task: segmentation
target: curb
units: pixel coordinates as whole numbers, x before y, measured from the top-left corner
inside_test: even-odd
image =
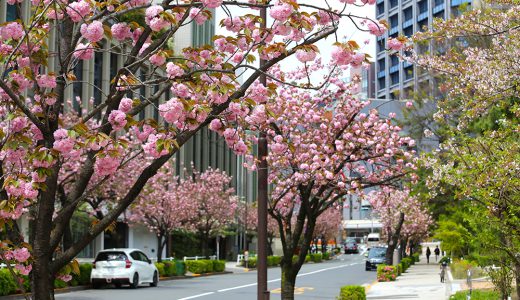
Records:
[[[197,277],[205,277],[219,275],[231,274],[234,272],[230,271],[225,271],[221,272],[215,272],[199,274],[195,273],[192,273],[192,275],[188,275],[184,277],[190,278]]]

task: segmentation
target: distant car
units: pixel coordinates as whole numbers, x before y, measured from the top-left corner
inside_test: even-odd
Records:
[[[378,233],[370,233],[367,238],[367,246],[369,249],[373,247],[376,247],[380,245],[380,234]]]
[[[344,252],[345,254],[352,253],[359,253],[359,251],[357,243],[354,241],[347,241],[344,246]]]
[[[366,271],[369,271],[373,269],[377,269],[377,265],[382,264],[385,262],[385,257],[387,248],[385,247],[372,247],[368,252],[368,254],[366,262]]]
[[[153,287],[157,287],[159,280],[159,273],[153,262],[141,251],[137,249],[118,248],[103,250],[98,253],[94,262],[91,277],[91,283],[93,288],[99,288],[103,285],[112,283],[118,288],[127,283],[131,288],[137,288],[139,284],[148,283]]]

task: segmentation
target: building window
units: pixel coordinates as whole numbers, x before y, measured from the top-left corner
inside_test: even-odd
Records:
[[[378,80],[378,86],[380,90],[385,88],[386,86],[386,78],[384,77],[380,78]]]
[[[424,1],[418,2],[418,8],[419,14],[427,12],[428,8],[428,1],[426,0],[422,0]]]
[[[398,0],[390,0],[390,9],[392,9],[398,6]]]
[[[413,66],[409,67],[408,67],[404,69],[404,72],[405,80],[409,80],[413,79],[414,76],[413,71]]]
[[[6,11],[6,22],[14,21],[20,18],[18,11],[17,5],[15,5],[7,4]]]
[[[378,71],[384,71],[385,69],[386,61],[385,63],[385,58],[381,58],[383,59],[379,59],[378,62]]]
[[[77,112],[80,116],[81,114],[81,105],[82,104],[77,101],[77,97],[81,98],[83,93],[83,62],[84,61],[80,60],[74,69],[74,74],[76,78],[76,80],[73,84],[73,97],[72,101],[73,105],[73,110]]]
[[[398,84],[399,82],[399,72],[395,72],[391,74],[391,84],[392,86]]]
[[[94,64],[94,94],[93,92],[94,98],[94,106],[95,106],[99,105],[102,101],[103,93],[102,93],[103,71],[103,53],[101,52],[97,52],[95,53]]]
[[[379,40],[377,43],[377,52],[382,52],[386,50],[386,39],[382,38],[384,39]]]
[[[384,14],[385,9],[384,6],[384,1],[382,2],[377,4],[377,14],[379,15]]]
[[[428,19],[426,19],[420,22],[418,22],[418,28],[420,31],[424,31],[428,29]]]
[[[113,80],[117,74],[118,70],[118,55],[115,53],[111,53],[110,56],[110,80]]]

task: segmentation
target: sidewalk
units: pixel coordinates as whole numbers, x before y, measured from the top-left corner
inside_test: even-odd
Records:
[[[367,299],[378,299],[382,300],[391,299],[408,299],[431,300],[437,300],[448,299],[451,288],[449,287],[450,283],[441,283],[439,274],[440,272],[438,264],[434,262],[435,258],[428,264],[426,264],[426,257],[424,253],[420,256],[420,261],[409,268],[407,272],[398,277],[396,281],[392,282],[378,282],[373,284],[369,289],[367,295]],[[433,253],[436,243],[423,244],[423,252],[426,251],[426,247],[429,246]],[[432,260],[432,255],[429,259]]]

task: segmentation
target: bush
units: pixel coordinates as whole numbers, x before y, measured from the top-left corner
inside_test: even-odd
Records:
[[[451,259],[449,257],[445,256],[444,256],[439,260],[439,264],[444,263],[442,262],[447,262],[447,264],[450,264],[451,263]]]
[[[276,266],[280,265],[280,264],[282,257],[280,256],[268,256],[267,258],[267,262],[268,266]]]
[[[361,286],[357,286],[351,285],[349,286],[345,286],[341,287],[340,293],[339,300],[366,300],[365,288]]]
[[[309,254],[307,255],[306,255],[304,263],[309,263],[307,262],[311,261],[311,255]]]
[[[213,270],[216,272],[221,272],[225,271],[225,261],[223,260],[213,260]]]
[[[88,285],[90,284],[90,280],[92,269],[92,264],[90,263],[84,263],[79,265],[80,274],[78,275],[73,274],[73,278],[75,276],[78,278],[76,279],[79,285]]]
[[[252,258],[250,257],[248,261],[247,267],[250,268],[256,268],[256,264],[257,260],[256,258]],[[246,267],[245,260],[242,260],[241,262],[241,266],[242,266]]]
[[[480,277],[484,275],[484,271],[480,268],[478,266],[476,262],[472,262],[467,260],[456,260],[450,264],[450,269],[454,278],[457,279],[466,279],[467,277],[467,272],[470,268],[472,272],[472,278],[476,278]]]
[[[164,270],[165,276],[173,276],[177,275],[176,265],[175,261],[171,261],[167,262],[164,262]]]
[[[413,263],[418,262],[420,261],[419,254],[420,253],[415,253],[412,255],[413,259]]]
[[[8,269],[0,269],[0,295],[3,296],[8,295],[13,293],[17,291],[17,286],[15,280],[10,273]]]
[[[314,253],[316,254],[311,254],[310,257],[312,261],[316,263],[321,262],[322,262],[323,255],[320,253]]]
[[[471,294],[471,299],[474,300],[485,300],[500,299],[500,296],[498,292],[491,290],[473,290]],[[452,300],[466,300],[467,298],[468,291],[459,291],[453,295],[448,299]]]
[[[326,252],[327,253],[323,253],[323,260],[330,260],[331,258],[330,257],[330,253]]]
[[[155,262],[155,265],[159,273],[159,276],[166,276],[165,273],[165,267],[164,263],[160,262]]]
[[[395,266],[391,266],[382,264],[377,267],[377,279],[379,282],[394,281],[396,281],[395,280],[397,276],[397,269]]]
[[[403,269],[402,271],[404,272],[410,267],[412,263],[412,259],[408,257],[401,259],[401,264],[403,265]]]
[[[196,274],[201,274],[205,273],[206,268],[206,264],[204,261],[200,260],[188,260],[184,263],[186,263],[186,267],[189,272]]]
[[[186,265],[184,261],[182,261],[176,260],[175,263],[176,268],[176,272],[177,276],[184,276],[186,272]]]
[[[67,287],[67,283],[64,281],[60,279],[55,279],[54,282],[54,288],[58,289]]]
[[[397,266],[397,273],[399,277],[403,272],[403,267],[402,263],[399,263]]]

